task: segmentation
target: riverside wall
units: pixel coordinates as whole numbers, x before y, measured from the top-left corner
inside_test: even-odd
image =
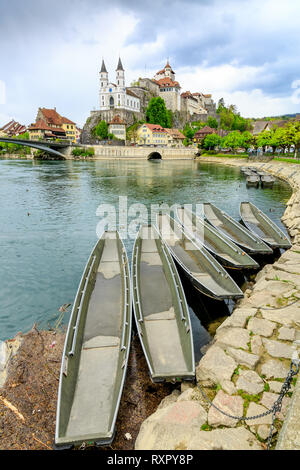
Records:
[[[95,154],[92,158],[94,160],[117,160],[132,159],[147,160],[152,153],[160,153],[162,160],[173,160],[186,159],[190,160],[195,158],[196,149],[186,148],[153,147],[142,147],[120,146],[112,146],[90,145],[86,145],[85,148],[94,148]],[[66,159],[74,159],[72,152],[72,147],[69,147],[63,152]]]
[[[279,162],[265,163],[248,162],[244,159],[201,157],[202,161],[228,165],[238,167],[244,165],[260,167],[277,177],[289,182],[293,191],[282,219],[288,230],[292,241],[292,247],[283,253],[275,263],[266,265],[257,275],[253,286],[245,291],[245,297],[238,301],[231,315],[220,325],[212,342],[196,368],[197,385],[185,383],[181,384],[181,391],[176,390],[162,401],[155,412],[143,422],[135,444],[135,449],[170,450],[214,450],[218,449],[239,450],[265,450],[272,420],[270,415],[246,422],[224,416],[206,401],[197,386],[201,386],[214,405],[233,416],[252,416],[265,413],[277,399],[286,376],[289,371],[292,356],[300,339],[300,290],[300,165]],[[291,393],[284,398],[281,412],[276,415],[272,446],[278,449],[300,449],[300,381],[292,383]]]

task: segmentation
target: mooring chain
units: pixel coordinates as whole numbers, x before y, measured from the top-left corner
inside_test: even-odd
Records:
[[[280,412],[282,407],[282,401],[287,392],[290,390],[291,384],[293,377],[297,375],[299,371],[300,366],[300,362],[298,358],[298,360],[292,360],[289,372],[283,384],[278,398],[273,405],[272,408],[263,413],[253,416],[248,417],[242,416],[234,416],[222,410],[211,401],[198,383],[197,386],[203,396],[209,403],[213,407],[222,414],[230,418],[240,421],[245,421],[258,419],[272,414],[272,421],[269,435],[267,445],[268,451],[270,448],[273,432],[274,423],[276,418],[276,413]]]

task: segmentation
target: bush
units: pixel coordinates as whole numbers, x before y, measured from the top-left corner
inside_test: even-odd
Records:
[[[89,157],[94,155],[95,153],[95,151],[93,147],[87,149],[78,147],[77,147],[72,150],[72,155],[74,156],[78,156]]]

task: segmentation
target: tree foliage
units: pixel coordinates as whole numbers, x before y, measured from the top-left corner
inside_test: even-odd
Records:
[[[218,103],[217,112],[220,117],[220,127],[224,129],[229,131],[238,130],[242,132],[251,130],[251,121],[240,116],[240,114],[237,110],[236,106],[232,105],[226,106],[223,98],[221,98]]]
[[[107,123],[103,120],[97,124],[93,130],[93,134],[98,137],[99,137],[104,140],[108,138],[108,127]]]
[[[153,97],[149,102],[146,112],[146,119],[148,123],[153,124],[158,124],[165,128],[172,128],[172,114],[171,110],[167,110],[164,100],[160,97]]]

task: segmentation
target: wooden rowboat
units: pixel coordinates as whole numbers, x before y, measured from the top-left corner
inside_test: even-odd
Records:
[[[167,248],[154,227],[145,225],[141,227],[136,239],[133,252],[132,273],[133,300],[135,319],[139,336],[148,366],[152,382],[187,380],[193,380],[195,376],[194,354],[192,332],[188,308],[179,276],[173,260]]]
[[[202,293],[218,300],[243,298],[243,293],[226,271],[207,250],[194,239],[190,238],[181,225],[167,215],[163,214],[157,214],[157,225],[160,233],[175,260],[184,271],[194,286]]]
[[[240,212],[241,218],[246,227],[253,232],[274,249],[277,248],[283,248],[287,249],[291,247],[291,243],[287,235],[268,217],[253,204],[249,202],[242,202],[240,205]]]
[[[246,182],[247,187],[253,187],[257,188],[259,187],[260,179],[259,177],[253,174],[253,175],[247,177]]]
[[[272,187],[275,181],[275,180],[272,176],[266,175],[262,176],[261,177],[261,184],[262,188],[267,187]]]
[[[227,237],[235,243],[242,247],[246,251],[251,254],[272,254],[272,249],[253,233],[236,221],[223,211],[222,211],[211,203],[203,203],[203,210],[204,218],[220,232],[223,236]]]
[[[182,207],[177,207],[177,217],[186,230],[192,234],[200,244],[204,245],[207,250],[214,255],[219,262],[226,268],[241,269],[255,269],[259,267],[259,264],[254,260],[238,246],[226,237],[224,237],[213,227],[203,219],[197,216],[186,208]]]
[[[117,231],[104,232],[93,250],[85,268],[75,299],[69,324],[63,353],[58,395],[55,447],[76,445],[91,441],[97,445],[107,445],[113,441],[116,420],[126,373],[131,337],[131,295],[130,272],[126,251]]]

